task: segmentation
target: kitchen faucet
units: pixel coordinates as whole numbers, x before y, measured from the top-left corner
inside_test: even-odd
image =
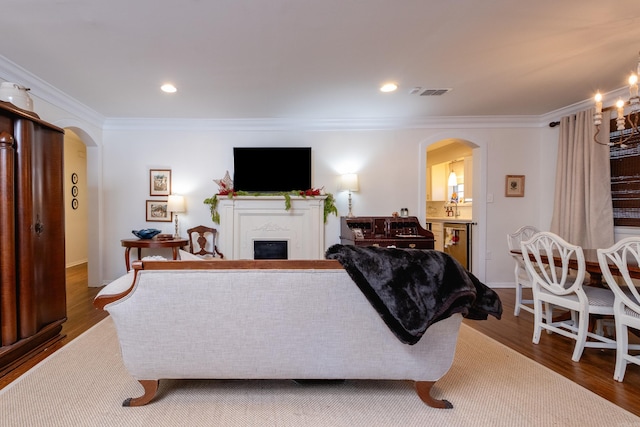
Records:
[[[445,206],[445,212],[447,213],[447,217],[448,216],[460,217],[460,213],[458,209],[458,203],[454,201],[450,201],[448,205]]]

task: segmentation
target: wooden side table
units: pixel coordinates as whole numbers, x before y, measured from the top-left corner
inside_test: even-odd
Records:
[[[184,238],[174,238],[167,240],[145,239],[125,239],[121,240],[122,247],[125,247],[125,257],[126,271],[130,271],[130,252],[131,248],[137,248],[137,259],[141,260],[141,248],[171,248],[173,252],[173,258],[175,261],[178,257],[178,249],[184,246],[188,243],[188,239]]]

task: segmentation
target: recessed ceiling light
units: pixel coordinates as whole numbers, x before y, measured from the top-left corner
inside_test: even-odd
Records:
[[[383,92],[392,92],[398,89],[398,85],[395,83],[386,83],[380,87],[380,91]]]
[[[168,83],[161,85],[161,90],[167,93],[174,93],[178,90],[177,89],[173,84]]]

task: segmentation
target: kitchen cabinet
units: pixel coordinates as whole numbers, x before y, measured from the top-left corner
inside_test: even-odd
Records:
[[[434,249],[439,251],[443,251],[444,249],[443,241],[444,237],[444,233],[443,224],[440,222],[435,222],[431,223],[430,222],[428,227],[434,236]]]
[[[430,184],[431,194],[431,201],[445,201],[447,193],[447,162],[432,165],[431,170],[431,180]]]
[[[450,199],[452,187],[448,187],[448,179],[451,171],[455,171],[457,178],[457,184],[460,186],[459,191],[463,193],[465,199],[472,199],[472,156],[453,162],[445,162],[432,165],[429,172],[430,180],[428,187],[429,188],[428,201],[447,201]]]
[[[62,325],[66,319],[64,204],[63,181],[63,130],[41,120],[35,114],[16,108],[11,103],[0,102],[0,197],[3,203],[0,216],[0,376],[17,365],[61,338]]]

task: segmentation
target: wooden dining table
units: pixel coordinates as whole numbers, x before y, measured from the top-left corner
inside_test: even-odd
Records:
[[[597,249],[583,249],[585,261],[585,269],[589,276],[589,286],[604,287],[609,288],[602,280],[602,270],[599,263],[597,253]],[[640,267],[636,261],[629,259],[627,264],[630,275],[633,278],[640,279]],[[554,315],[553,322],[567,320],[571,317],[569,311],[555,316]],[[577,271],[578,267],[577,258],[573,255],[569,262],[569,268]],[[591,316],[589,323],[589,331],[593,331],[595,327],[595,320],[600,316]],[[615,276],[619,276],[620,272],[617,267],[609,263],[611,273]],[[554,265],[561,265],[562,262],[560,256],[554,256]],[[510,252],[522,256],[522,251],[515,249]],[[545,255],[540,258],[543,262],[548,264],[548,259]],[[640,331],[631,330],[635,334],[640,336]],[[530,258],[534,260],[534,256],[530,254]]]
[[[583,252],[585,260],[585,267],[586,271],[590,276],[590,280],[589,285],[603,287],[605,286],[602,280],[602,270],[601,270],[597,255],[597,249],[583,249]],[[628,260],[627,264],[631,278],[640,279],[640,267],[635,260]],[[576,270],[578,269],[578,265],[577,260],[574,255],[569,262],[569,268]],[[609,262],[611,273],[614,275],[620,275],[619,270]],[[553,256],[555,265],[561,264],[561,260],[559,256]],[[522,251],[518,249],[515,249],[510,252],[522,256]],[[543,262],[547,262],[547,258],[543,256],[542,258]]]

